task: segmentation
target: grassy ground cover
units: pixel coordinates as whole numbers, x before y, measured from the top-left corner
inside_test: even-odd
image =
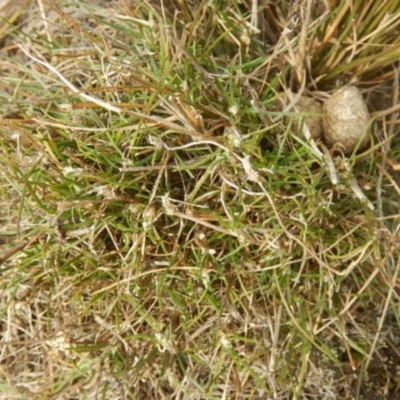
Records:
[[[0,274],[0,397],[10,399],[400,399],[399,186],[400,155],[398,117],[400,34],[400,3],[394,0],[265,2],[254,0],[43,1],[5,1],[0,6],[0,203]],[[345,156],[303,136],[304,117],[317,116],[295,108],[301,94],[323,101],[335,89],[351,83],[361,90],[371,114],[372,141],[366,148]]]

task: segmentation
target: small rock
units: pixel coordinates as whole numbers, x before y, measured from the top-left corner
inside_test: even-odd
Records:
[[[296,102],[296,107],[298,111],[303,113],[322,114],[322,108],[321,103],[314,99],[310,97],[305,96],[301,96],[297,103]],[[309,116],[304,118],[304,123],[309,130],[312,138],[316,141],[321,138],[322,134],[322,126],[321,117],[317,116]]]
[[[327,146],[338,148],[346,154],[351,153],[358,145],[360,149],[369,143],[369,113],[366,105],[359,90],[356,87],[350,86],[337,90],[331,97],[324,102],[323,109],[324,116],[323,119],[323,126],[324,136]]]

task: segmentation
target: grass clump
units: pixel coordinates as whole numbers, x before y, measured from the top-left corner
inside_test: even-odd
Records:
[[[2,30],[0,103],[1,111],[1,262],[2,392],[6,398],[205,399],[393,398],[399,393],[398,364],[399,325],[398,166],[397,108],[398,92],[398,25],[400,9],[396,2],[282,2],[278,5],[261,5],[254,1],[210,2],[81,2],[66,5],[32,1],[18,19],[9,19],[7,31]],[[327,91],[347,83],[361,88],[373,117],[373,144],[362,152],[340,157],[301,134],[302,120],[308,112],[296,113],[295,104],[302,93],[324,100]],[[280,100],[283,91],[293,102],[282,111]]]

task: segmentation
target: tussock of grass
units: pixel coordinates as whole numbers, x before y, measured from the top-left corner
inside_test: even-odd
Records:
[[[346,2],[291,2],[262,6],[254,2],[103,2],[77,3],[66,6],[32,1],[29,8],[2,38],[0,100],[2,114],[0,151],[1,229],[1,388],[4,398],[172,399],[271,398],[393,398],[400,391],[397,371],[399,335],[398,154],[396,108],[398,97],[398,26],[400,7],[395,1]],[[361,88],[375,117],[373,145],[369,149],[346,158],[326,154],[298,132],[304,115],[289,108],[280,112],[279,91],[295,96],[298,91],[325,98],[324,92],[349,81]]]

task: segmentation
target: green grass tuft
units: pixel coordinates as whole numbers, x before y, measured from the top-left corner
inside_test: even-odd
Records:
[[[283,1],[273,5],[252,1],[156,1],[55,3],[30,0],[27,9],[0,8],[9,21],[0,21],[0,175],[1,347],[1,398],[166,399],[278,399],[396,398],[399,392],[399,295],[398,74],[400,4],[394,1]],[[295,109],[297,93],[324,100],[332,89],[349,83],[360,88],[371,112],[373,137],[371,147],[345,158],[302,136],[303,119],[316,114]],[[283,93],[294,103],[282,106]]]

